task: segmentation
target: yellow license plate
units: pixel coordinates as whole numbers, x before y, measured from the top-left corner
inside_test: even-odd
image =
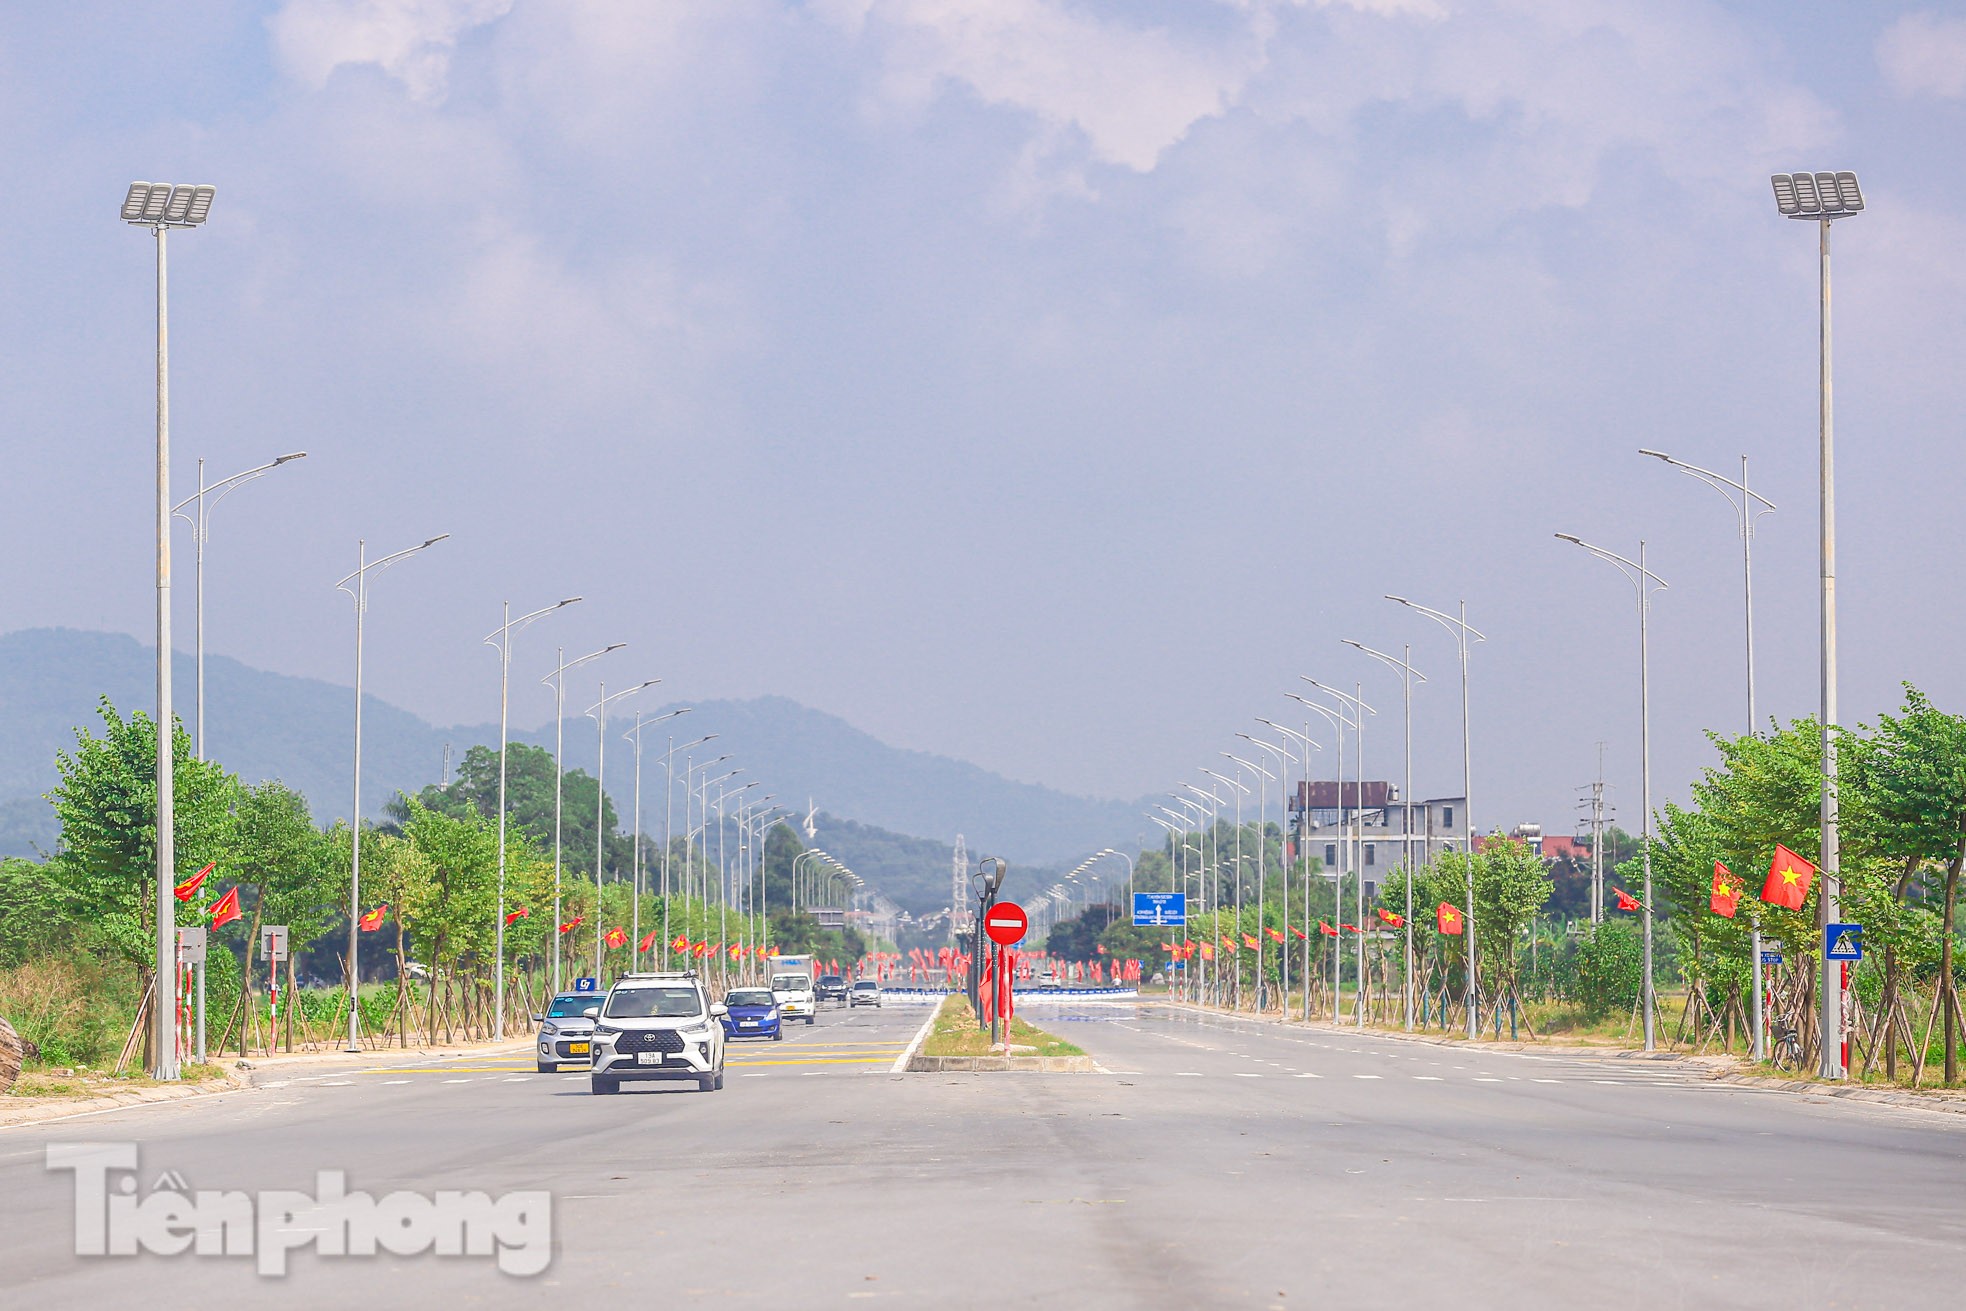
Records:
[[[580,1055],[589,1054],[590,1050],[590,1044],[586,1042],[571,1042],[567,1044],[567,1049],[570,1055]]]

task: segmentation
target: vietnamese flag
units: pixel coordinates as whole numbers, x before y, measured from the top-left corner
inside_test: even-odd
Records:
[[[1259,940],[1254,934],[1244,933],[1242,936],[1244,945],[1247,949],[1256,950],[1259,948]]]
[[[1300,927],[1292,924],[1291,931],[1299,940],[1307,940],[1308,934]]]
[[[652,950],[659,934],[659,930],[651,930],[640,942],[638,946],[638,952],[647,952]]]
[[[1223,935],[1221,939],[1222,947],[1227,951],[1232,954],[1238,950],[1237,944],[1233,938],[1227,935]]]
[[[174,887],[174,896],[181,902],[189,902],[196,894],[199,888],[214,869],[216,861],[207,864],[186,881]]]
[[[1760,897],[1765,902],[1792,910],[1802,910],[1817,867],[1781,844],[1777,844],[1771,866]]]
[[[375,932],[380,928],[387,914],[387,902],[365,913],[358,919],[358,926],[361,932]]]
[[[1345,931],[1357,934],[1362,932],[1359,926],[1346,922],[1341,924],[1341,928]]]
[[[238,890],[236,886],[227,891],[207,912],[212,918],[212,929],[243,917],[239,905]]]
[[[1460,910],[1450,903],[1442,901],[1437,908],[1437,922],[1438,930],[1442,935],[1457,936],[1463,934],[1463,919]]]
[[[1642,903],[1623,890],[1614,886],[1613,890],[1615,897],[1617,910],[1625,912],[1635,912],[1642,909]]]
[[[1285,934],[1279,929],[1266,926],[1265,931],[1268,936],[1276,942],[1281,943],[1285,942]]]
[[[524,907],[520,907],[504,915],[504,922],[508,927],[521,919],[529,918],[529,910]]]
[[[570,932],[584,922],[584,916],[581,916],[564,923],[559,926],[559,932],[563,935]]]
[[[1319,922],[1319,929],[1320,933],[1326,936],[1334,937],[1338,936],[1338,930],[1334,928],[1328,923],[1321,920]]]
[[[1376,913],[1382,922],[1391,927],[1396,928],[1404,927],[1405,922],[1402,916],[1382,908],[1376,908]]]
[[[701,942],[696,943],[692,949],[692,955],[699,958],[708,955],[710,948],[710,942],[706,939]]]
[[[624,947],[627,943],[628,936],[625,930],[615,926],[606,933],[604,940],[607,947],[614,948]]]
[[[690,944],[686,934],[679,934],[670,944],[671,949],[680,952],[686,952]]]
[[[1716,859],[1714,863],[1713,883],[1710,898],[1710,908],[1713,913],[1730,918],[1735,916],[1740,899],[1744,892],[1744,886],[1735,882],[1731,873],[1723,863]]]

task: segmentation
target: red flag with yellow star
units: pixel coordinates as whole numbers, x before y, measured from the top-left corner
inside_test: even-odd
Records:
[[[1717,859],[1714,863],[1713,883],[1710,898],[1710,908],[1713,913],[1730,918],[1734,917],[1745,888],[1737,882],[1724,864]]]
[[[1792,910],[1802,910],[1817,867],[1781,844],[1777,844],[1771,866],[1760,897],[1765,902]]]
[[[1615,898],[1616,909],[1623,912],[1635,912],[1642,909],[1642,904],[1639,900],[1623,890],[1614,886],[1613,891]]]
[[[1442,935],[1457,936],[1463,934],[1463,917],[1461,911],[1450,903],[1442,901],[1437,908],[1437,922],[1438,930]]]

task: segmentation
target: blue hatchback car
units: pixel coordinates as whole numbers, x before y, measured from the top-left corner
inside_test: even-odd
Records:
[[[727,1014],[721,1017],[727,1039],[758,1037],[782,1041],[784,1034],[776,999],[769,988],[732,989],[726,999]]]

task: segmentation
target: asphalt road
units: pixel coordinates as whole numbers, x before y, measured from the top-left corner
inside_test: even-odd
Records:
[[[830,1011],[783,1042],[734,1048],[727,1090],[706,1095],[675,1085],[594,1099],[582,1074],[535,1075],[523,1052],[320,1074],[257,1090],[0,1131],[0,1270],[10,1306],[358,1307],[537,1305],[542,1296],[596,1305],[719,1304],[797,1308],[870,1300],[941,1306],[1907,1307],[1956,1305],[1966,1287],[1966,1116],[1821,1100],[1703,1081],[1673,1063],[1498,1053],[1114,1005],[1025,1007],[1025,1014],[1092,1050],[1109,1073],[1089,1075],[891,1075],[924,1010]],[[297,1258],[286,1279],[262,1279],[240,1257],[75,1257],[72,1175],[44,1168],[47,1143],[138,1142],[143,1189],[168,1169],[190,1189],[313,1189],[316,1169],[345,1169],[351,1190],[544,1189],[553,1193],[554,1261],[533,1279],[501,1274],[482,1257]]]

